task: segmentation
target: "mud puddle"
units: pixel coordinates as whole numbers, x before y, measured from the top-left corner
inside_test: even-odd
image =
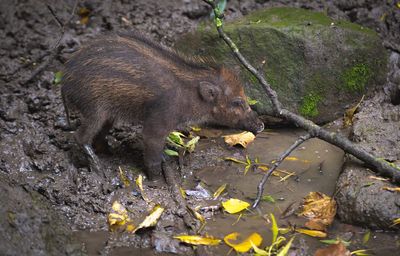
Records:
[[[291,154],[289,160],[284,161],[279,168],[279,176],[271,176],[266,185],[264,195],[269,195],[274,198],[275,203],[262,201],[257,209],[245,212],[243,216],[220,213],[213,216],[207,221],[204,232],[216,237],[221,238],[233,232],[239,232],[244,239],[254,232],[259,233],[263,238],[262,248],[271,244],[272,234],[270,229],[271,225],[268,221],[268,217],[271,212],[276,216],[279,227],[287,227],[291,225],[304,228],[305,218],[298,217],[294,214],[286,218],[281,218],[284,212],[288,207],[298,205],[309,192],[317,191],[334,197],[336,180],[341,170],[344,158],[343,151],[332,145],[318,139],[311,139],[303,144]],[[257,186],[263,175],[262,171],[255,171],[249,170],[245,176],[245,166],[240,164],[233,163],[220,166],[203,168],[195,173],[196,178],[205,184],[212,193],[224,183],[228,184],[227,193],[223,196],[227,198],[237,198],[251,203],[256,195]],[[335,239],[339,237],[345,240],[351,240],[350,250],[370,248],[379,255],[394,255],[396,248],[395,240],[392,233],[385,233],[379,232],[371,233],[371,238],[366,245],[362,244],[364,235],[369,231],[356,226],[346,225],[336,220],[329,230],[327,239]],[[291,145],[304,132],[297,130],[271,130],[259,134],[256,139],[248,148],[246,154],[252,161],[257,158],[263,163],[269,163],[275,159]],[[324,246],[318,239],[302,234],[298,234],[293,248],[297,248],[299,255],[312,255],[315,250]],[[224,255],[231,249],[226,244],[215,247],[210,250],[216,255]],[[245,160],[236,154],[227,156]],[[219,202],[208,202],[213,206]]]

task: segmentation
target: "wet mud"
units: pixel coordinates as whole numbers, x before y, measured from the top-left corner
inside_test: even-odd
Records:
[[[150,201],[158,203],[167,208],[155,228],[139,232],[134,235],[108,231],[107,217],[113,201],[117,200],[127,207],[132,216],[145,216],[152,207],[142,199],[139,190],[125,188],[119,174],[119,166],[133,183],[143,168],[141,127],[121,124],[113,128],[97,151],[108,177],[100,177],[89,170],[83,153],[76,146],[72,132],[65,129],[65,116],[58,85],[54,83],[54,75],[69,57],[79,46],[97,35],[111,31],[138,29],[152,38],[169,46],[181,35],[196,28],[199,23],[208,20],[210,9],[200,1],[80,1],[76,10],[89,9],[88,24],[82,24],[83,16],[75,15],[65,27],[65,33],[60,43],[64,48],[44,71],[26,83],[34,70],[48,59],[61,33],[59,26],[42,1],[0,1],[0,211],[1,215],[0,244],[0,255],[131,255],[136,253],[142,255],[153,255],[157,249],[164,255],[171,253],[190,255],[196,253],[189,247],[179,243],[171,236],[187,232],[173,197],[167,188],[156,188],[145,185],[145,192]],[[266,245],[270,239],[270,233],[262,215],[271,212],[279,216],[292,202],[297,201],[310,191],[319,190],[333,196],[336,180],[343,161],[343,152],[319,140],[311,140],[295,153],[298,158],[309,162],[285,162],[280,168],[296,174],[281,182],[279,177],[272,177],[268,185],[268,193],[278,200],[274,205],[264,201],[258,210],[248,213],[237,222],[237,216],[226,215],[219,211],[209,215],[205,231],[211,235],[222,237],[232,231],[240,231],[244,234],[256,231],[263,235]],[[294,129],[268,131],[261,133],[248,150],[227,146],[217,134],[228,133],[226,130],[210,132],[203,136],[195,152],[185,157],[183,168],[180,172],[185,189],[193,190],[200,180],[211,194],[223,183],[230,183],[224,198],[236,197],[250,202],[254,198],[257,184],[263,173],[251,171],[244,175],[242,166],[224,160],[224,156],[245,159],[246,155],[268,162],[274,158],[302,132]],[[390,3],[355,4],[350,6],[343,1],[326,2],[328,14],[337,17],[343,17],[376,29],[389,44],[388,49],[396,48],[397,32],[393,32],[400,19]],[[228,1],[227,19],[238,18],[258,8],[275,5],[289,5],[320,10],[325,10],[324,1]],[[375,249],[378,255],[391,255],[399,238],[397,233],[374,233],[368,247]],[[357,241],[351,245],[358,249],[366,229],[336,222],[329,234],[333,239],[337,235]],[[75,1],[52,1],[52,6],[58,18],[63,21],[68,20]],[[316,239],[302,236],[295,245],[301,255],[309,255],[321,245]],[[189,205],[218,205],[219,201],[206,198],[189,198]],[[376,12],[367,10],[387,10],[387,22],[383,27]],[[226,254],[229,248],[223,245],[211,249],[210,254]],[[302,224],[302,219],[292,216],[285,220],[279,220],[280,225],[290,222]],[[177,169],[176,159],[171,158],[165,163]]]

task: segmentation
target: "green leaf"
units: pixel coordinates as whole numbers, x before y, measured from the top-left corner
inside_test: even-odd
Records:
[[[179,153],[176,151],[168,149],[166,149],[164,150],[165,154],[167,154],[169,156],[179,156]]]
[[[196,145],[200,138],[201,137],[197,136],[193,138],[188,142],[186,143],[185,148],[188,150],[186,151],[193,152]]]
[[[252,99],[249,97],[247,97],[247,101],[249,105],[253,105],[258,104],[258,101],[254,99]]]
[[[60,84],[62,80],[63,74],[61,71],[59,71],[54,74],[54,78],[53,82],[55,85]]]
[[[270,215],[272,224],[271,228],[272,234],[272,244],[275,243],[275,242],[277,238],[279,229],[274,215],[271,213]]]
[[[290,248],[294,238],[293,236],[286,245],[281,249],[277,255],[278,256],[286,256]]]
[[[275,203],[276,202],[274,198],[270,195],[264,195],[261,200],[264,201],[271,203]]]

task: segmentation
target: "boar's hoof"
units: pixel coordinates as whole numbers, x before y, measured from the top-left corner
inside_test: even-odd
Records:
[[[93,149],[90,145],[86,144],[83,147],[84,151],[88,158],[90,163],[90,169],[96,173],[103,176],[105,179],[106,177],[106,176],[104,172],[102,170],[100,162],[96,154],[95,154]]]

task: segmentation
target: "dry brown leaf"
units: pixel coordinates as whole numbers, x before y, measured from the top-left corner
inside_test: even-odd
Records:
[[[344,126],[347,127],[353,125],[354,115],[362,101],[363,101],[364,97],[364,94],[361,99],[356,106],[355,106],[351,108],[346,110],[344,116]]]
[[[305,223],[305,227],[310,228],[308,229],[323,231],[325,232],[327,230],[327,226],[318,219],[312,219]]]
[[[249,132],[242,132],[242,133],[223,136],[226,143],[230,145],[231,146],[237,145],[238,144],[244,147],[244,148],[248,147],[246,146],[255,139],[255,135],[253,133]]]
[[[315,253],[314,256],[350,256],[351,254],[343,244],[343,243],[340,242],[340,243],[327,246],[328,247],[318,249]]]
[[[324,225],[329,226],[332,222],[336,213],[336,208],[337,208],[335,200],[324,194],[319,192],[310,192],[305,198],[303,202],[303,209],[299,216],[303,216],[309,219]]]

